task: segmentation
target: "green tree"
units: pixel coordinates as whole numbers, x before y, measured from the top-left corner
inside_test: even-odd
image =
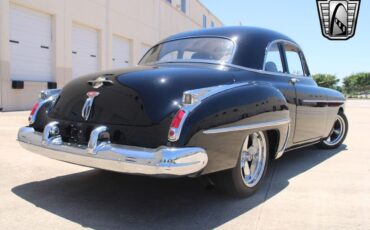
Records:
[[[313,78],[320,87],[330,88],[333,89],[337,90],[339,89],[337,85],[339,83],[339,79],[334,75],[328,74],[316,74],[312,76],[314,77]]]
[[[365,93],[369,93],[370,89],[370,73],[357,73],[344,78],[343,82],[343,86],[344,90],[347,94],[354,94]]]

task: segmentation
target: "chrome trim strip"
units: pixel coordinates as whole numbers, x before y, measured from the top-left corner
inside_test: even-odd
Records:
[[[274,76],[281,76],[297,78],[305,78],[303,79],[311,78],[310,76],[306,76],[294,75],[287,73],[278,73],[261,70],[250,68],[238,65],[227,63],[222,63],[211,61],[206,60],[204,61],[187,60],[185,61],[168,61],[158,62],[154,64],[177,64],[175,63],[184,64],[189,64],[193,63],[204,64],[218,65],[220,69],[227,68],[225,67],[234,68],[245,70],[261,74],[264,74]],[[151,65],[150,63],[148,66]]]
[[[302,100],[303,103],[345,103],[345,100]]]
[[[188,36],[176,38],[170,39],[165,39],[161,41],[155,45],[154,46],[162,44],[168,42],[176,41],[185,39],[198,38],[220,38],[230,40],[234,42],[236,42],[236,40],[234,39],[229,38],[231,37],[216,35],[198,35],[194,36]]]
[[[221,85],[212,87],[196,89],[192,90],[185,91],[184,94],[199,95],[198,100],[196,103],[192,104],[194,107],[199,105],[204,100],[209,97],[228,90],[243,86],[253,84],[250,82],[244,82],[242,83],[237,83],[226,85]]]
[[[265,71],[266,71],[265,68],[267,55],[272,45],[280,43],[284,43],[289,44],[294,46],[300,50],[302,53],[302,51],[301,47],[297,44],[293,42],[286,40],[282,39],[278,39],[270,42],[269,43],[266,48],[265,51],[264,61],[262,70]],[[271,72],[269,71],[268,71],[266,72]],[[272,72],[270,73],[275,73],[273,72]],[[280,55],[280,50],[279,53]]]
[[[286,138],[283,146],[281,150],[276,153],[275,159],[278,159],[283,155],[288,144],[289,139],[291,134],[291,123],[288,124],[288,129]]]
[[[47,130],[43,133],[37,132],[31,127],[24,127],[19,130],[17,139],[24,148],[32,152],[54,159],[62,161],[94,168],[98,168],[113,171],[124,173],[148,175],[161,177],[184,176],[192,175],[198,173],[207,165],[208,159],[207,153],[204,149],[195,147],[175,148],[164,146],[153,149],[138,147],[112,144],[108,141],[99,141],[99,135],[106,129],[103,127],[97,127],[94,131],[93,140],[90,139],[91,144],[90,149],[86,146],[75,145],[62,142],[58,135],[54,135],[49,131],[58,124],[54,123],[49,125]]]
[[[48,99],[50,97],[54,95],[59,95],[61,93],[61,89],[50,89],[48,90],[44,90],[40,92],[39,99],[42,100]]]
[[[306,142],[303,144],[301,144],[297,143],[297,144],[290,147],[285,150],[285,152],[289,152],[294,150],[306,147],[311,146],[315,144],[320,142],[320,139],[314,139],[314,140]]]
[[[178,141],[180,137],[183,126],[186,120],[190,113],[202,103],[202,101],[209,97],[213,96],[217,94],[225,91],[228,90],[242,86],[251,84],[250,82],[246,82],[244,83],[240,83],[227,85],[223,85],[212,87],[197,89],[185,91],[184,94],[194,94],[194,95],[198,94],[199,96],[198,100],[194,103],[189,105],[187,104],[183,105],[181,109],[186,113],[180,123],[179,127],[177,129],[173,128],[170,129],[171,132],[172,130],[175,134],[173,138],[168,138],[169,141],[174,142]]]
[[[234,132],[247,130],[258,129],[264,129],[273,127],[278,126],[289,124],[291,121],[288,117],[287,119],[275,120],[277,121],[262,122],[254,124],[242,125],[238,126],[234,126],[222,128],[216,128],[203,131],[204,134],[216,134],[230,132]]]
[[[312,78],[309,76],[293,75],[294,74],[284,73],[279,73],[271,72],[263,70],[259,70],[246,67],[238,65],[230,64],[225,64],[225,66],[230,67],[239,68],[237,69],[245,70],[261,74],[263,74],[275,76],[283,76],[293,78],[305,78],[303,79]]]
[[[57,89],[52,89],[54,90],[49,90],[41,91],[39,96],[39,100],[38,101],[39,105],[35,112],[32,116],[29,117],[29,124],[31,125],[35,123],[39,110],[47,103],[55,101],[59,97],[61,90]]]

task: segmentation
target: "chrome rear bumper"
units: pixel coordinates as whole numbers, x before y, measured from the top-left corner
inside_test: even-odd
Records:
[[[23,147],[32,152],[54,159],[79,165],[124,173],[148,175],[161,177],[180,176],[186,176],[193,175],[201,171],[207,165],[208,157],[204,149],[195,147],[179,148],[161,147],[153,149],[112,144],[108,141],[99,141],[100,134],[106,130],[106,126],[101,126],[93,130],[90,136],[90,140],[88,146],[80,146],[63,143],[62,138],[58,136],[54,129],[59,124],[54,122],[46,125],[44,133],[37,132],[31,127],[24,127],[19,130],[18,135],[18,140]]]

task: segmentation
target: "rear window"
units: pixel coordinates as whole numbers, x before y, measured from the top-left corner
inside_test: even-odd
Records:
[[[234,43],[230,40],[223,38],[187,38],[163,43],[153,47],[143,58],[139,64],[150,64],[160,62],[202,61],[209,61],[223,63],[227,63],[231,62],[232,56],[234,49]]]

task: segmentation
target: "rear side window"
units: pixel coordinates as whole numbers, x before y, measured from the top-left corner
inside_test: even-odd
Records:
[[[300,54],[300,52],[298,48],[294,46],[289,44],[285,44],[284,47],[285,52],[288,66],[289,73],[293,75],[304,76],[305,74],[303,67],[302,60]]]
[[[264,66],[264,70],[270,72],[279,73],[283,73],[283,66],[281,58],[281,56],[278,44],[276,43],[274,44],[273,44],[268,48],[265,60]]]

